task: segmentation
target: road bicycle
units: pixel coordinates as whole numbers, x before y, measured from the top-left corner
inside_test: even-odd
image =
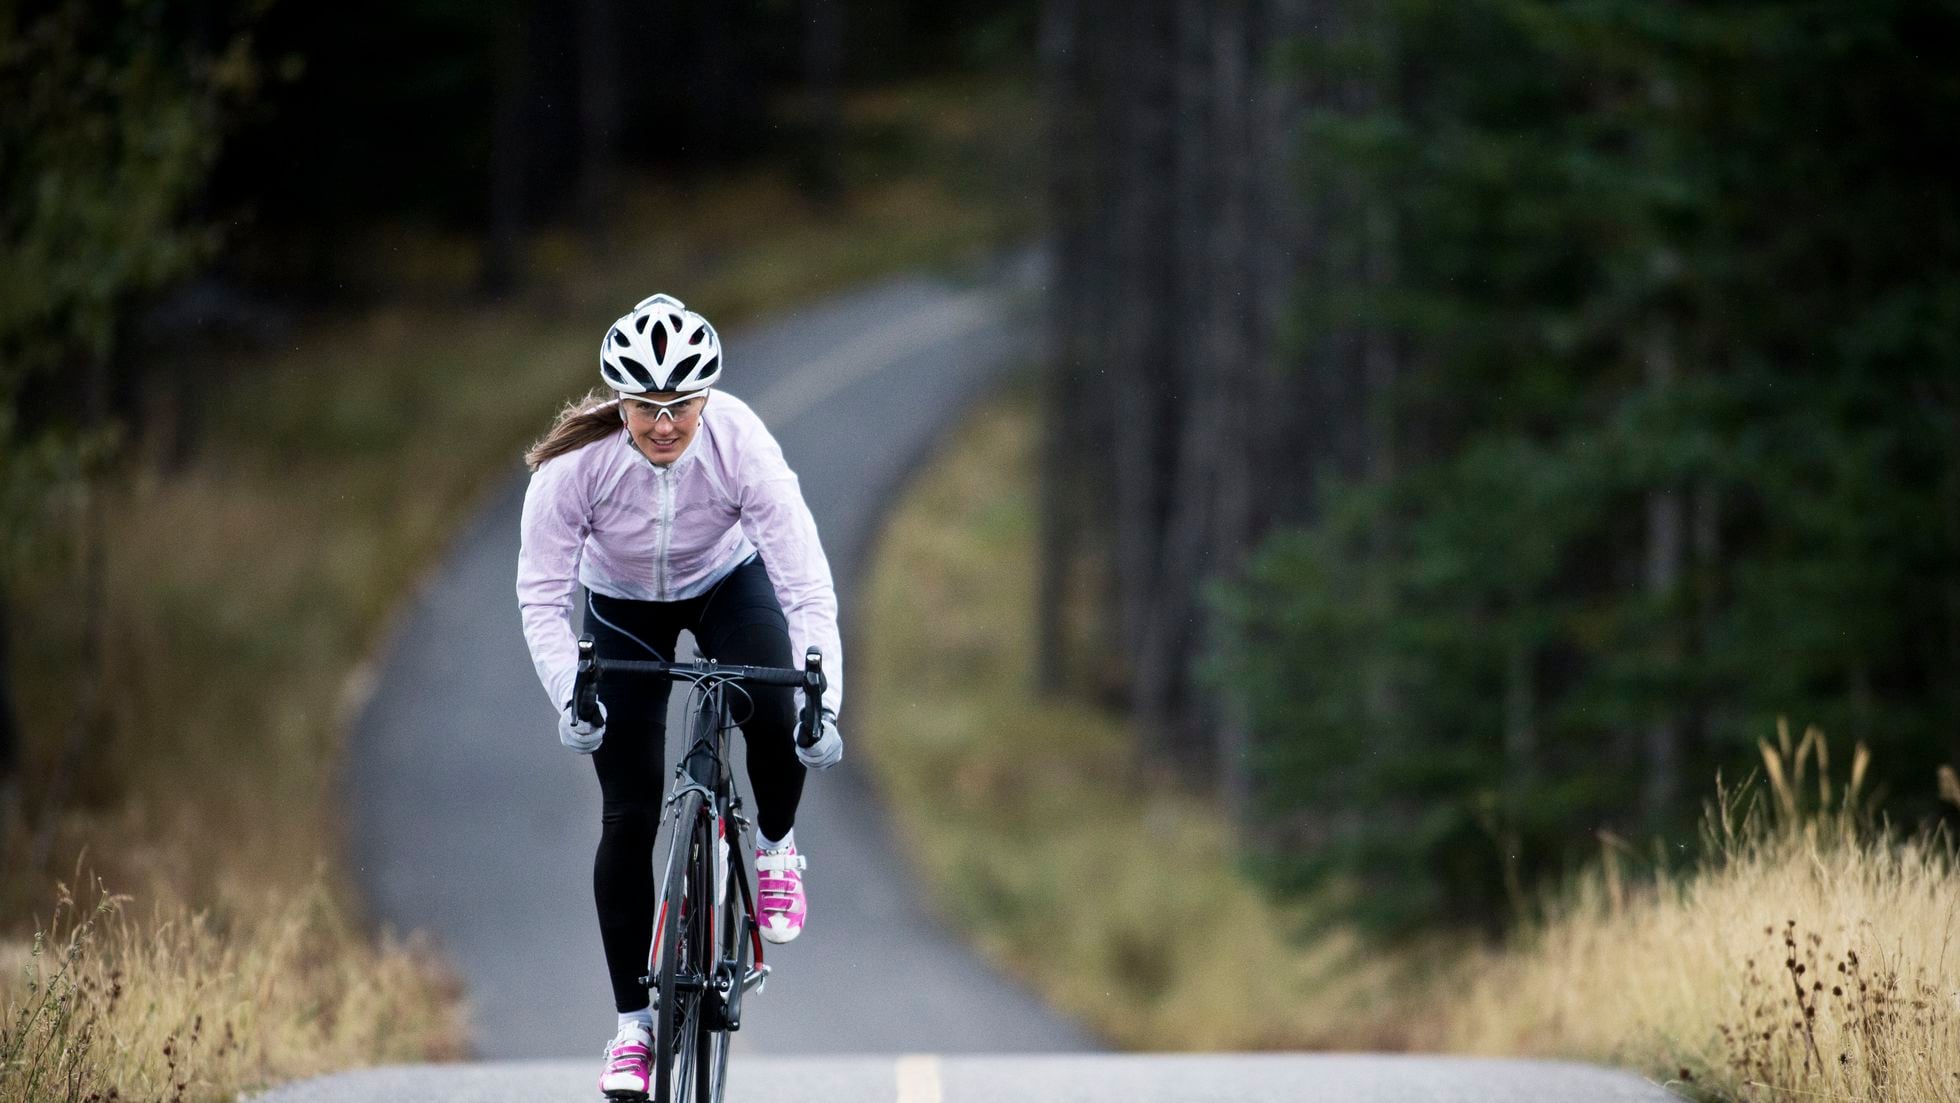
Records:
[[[806,700],[800,738],[806,747],[816,740],[824,681],[820,650],[809,648],[803,670],[699,662],[599,659],[590,636],[580,639],[573,698],[578,717],[597,724],[600,681],[653,675],[689,684],[688,743],[675,767],[675,783],[663,807],[660,828],[667,838],[647,973],[639,982],[649,988],[655,1023],[653,1103],[721,1103],[726,1085],[730,1034],[740,1028],[744,994],[762,988],[769,972],[755,909],[746,833],[750,828],[724,750],[726,734],[744,719],[734,708],[749,699],[744,684],[803,688]],[[646,1100],[640,1093],[608,1093],[621,1100]]]

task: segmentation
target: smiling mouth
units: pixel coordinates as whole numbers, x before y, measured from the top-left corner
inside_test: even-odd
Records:
[[[657,448],[664,450],[675,446],[679,440],[678,436],[664,438],[660,437],[649,437],[647,440]]]

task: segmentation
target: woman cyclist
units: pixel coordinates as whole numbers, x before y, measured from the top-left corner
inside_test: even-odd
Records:
[[[618,1014],[618,1031],[608,1046],[599,1090],[614,1098],[636,1099],[648,1092],[652,1021],[648,989],[638,982],[648,960],[656,900],[651,855],[664,791],[667,682],[653,679],[606,687],[598,726],[581,723],[570,708],[577,656],[570,614],[580,584],[585,589],[586,625],[600,658],[672,658],[679,631],[691,632],[702,655],[726,663],[787,667],[812,644],[822,650],[827,677],[819,739],[806,749],[797,740],[802,690],[752,686],[753,710],[742,726],[757,821],[758,916],[763,936],[778,944],[797,938],[808,916],[803,869],[792,831],[807,767],[827,768],[842,758],[835,718],[842,696],[842,659],[832,578],[811,513],[775,439],[748,404],[714,387],[722,370],[719,336],[706,320],[670,296],[656,293],[617,321],[602,340],[599,372],[606,386],[567,407],[525,457],[532,472],[524,503],[516,589],[530,655],[555,708],[563,745],[592,757],[602,794],[602,831],[593,872],[601,936]]]

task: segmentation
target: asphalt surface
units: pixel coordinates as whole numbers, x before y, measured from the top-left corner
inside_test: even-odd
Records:
[[[1034,1103],[1493,1103],[1498,1100],[1543,1103],[1660,1103],[1676,1097],[1634,1076],[1571,1063],[1418,1056],[1227,1054],[1187,1055],[1051,1055],[752,1058],[731,1060],[727,1098],[732,1103]],[[346,1103],[351,1100],[441,1100],[445,1103],[552,1103],[595,1100],[593,1062],[539,1061],[444,1067],[426,1066],[365,1070],[296,1086],[269,1097],[280,1103]]]
[[[599,832],[599,793],[589,760],[562,749],[523,642],[513,590],[524,476],[514,461],[511,481],[464,532],[403,617],[369,679],[351,690],[357,715],[345,790],[352,853],[378,923],[432,932],[465,977],[476,1063],[364,1070],[278,1088],[261,1098],[271,1103],[404,1099],[458,1103],[594,1099],[598,1057],[615,1024],[591,893],[591,863]],[[811,920],[798,942],[768,950],[774,971],[765,990],[748,1001],[731,1071],[731,1098],[780,1101],[1115,1100],[1350,1100],[1362,1103],[1549,1100],[1613,1102],[1672,1098],[1636,1077],[1577,1065],[1374,1056],[1125,1056],[1093,1054],[1099,1043],[973,955],[930,911],[909,879],[903,852],[849,749],[850,701],[845,702],[846,763],[811,778],[798,818],[797,843],[810,857]],[[779,438],[818,522],[843,601],[847,661],[855,646],[850,602],[883,509],[912,467],[984,390],[1001,385],[1034,354],[1036,263],[1025,257],[963,282],[914,276],[867,288],[726,339],[728,389],[750,401]]]
[[[905,874],[903,856],[849,751],[850,596],[882,509],[914,462],[977,395],[1029,360],[1034,326],[1008,323],[1035,269],[1022,260],[963,285],[920,277],[885,283],[726,339],[726,388],[750,402],[778,437],[816,518],[839,585],[846,636],[845,764],[811,777],[798,817],[798,847],[809,855],[810,923],[797,943],[768,949],[773,972],[763,993],[748,1003],[737,1053],[796,1054],[1080,1050],[1094,1042],[978,961],[928,913]],[[378,921],[435,933],[467,980],[476,1053],[486,1059],[597,1054],[615,1026],[592,896],[591,867],[599,831],[599,792],[590,761],[563,748],[522,638],[513,588],[524,477],[514,457],[510,484],[463,534],[394,634],[357,721],[345,784],[353,855]]]

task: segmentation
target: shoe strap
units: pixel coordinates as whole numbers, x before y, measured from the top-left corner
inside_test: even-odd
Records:
[[[807,858],[800,854],[763,851],[758,854],[755,865],[760,872],[777,872],[791,870],[801,871],[807,869]]]

